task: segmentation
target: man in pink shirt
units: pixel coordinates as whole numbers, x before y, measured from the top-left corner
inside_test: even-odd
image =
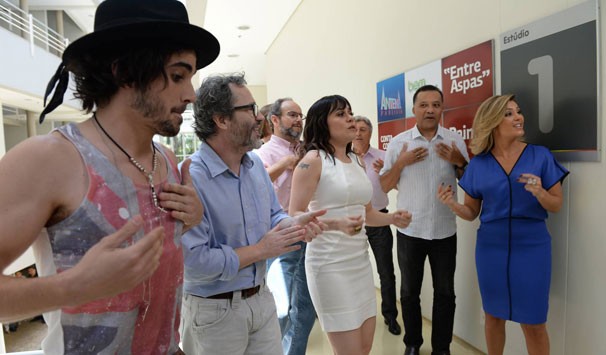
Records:
[[[305,354],[309,335],[315,321],[315,311],[309,294],[305,272],[305,243],[301,243],[301,249],[284,254],[273,260],[269,260],[268,285],[274,295],[282,334],[282,347],[285,355],[292,355]],[[298,152],[304,117],[300,106],[290,98],[280,98],[273,103],[269,114],[274,127],[274,132],[269,141],[261,146],[256,152],[263,162],[270,176],[280,204],[284,210],[288,213],[293,168],[299,158]]]
[[[369,244],[373,252],[380,280],[381,298],[381,311],[384,318],[384,322],[388,327],[390,333],[397,335],[401,334],[401,328],[397,321],[398,311],[396,305],[396,286],[393,259],[393,235],[390,226],[373,227],[365,226]],[[365,116],[354,116],[356,127],[356,137],[352,143],[354,151],[364,160],[367,175],[373,187],[373,193],[371,201],[372,207],[386,214],[389,202],[387,194],[382,191],[378,173],[383,166],[383,160],[385,156],[385,152],[370,146],[370,141],[373,127],[371,121]]]

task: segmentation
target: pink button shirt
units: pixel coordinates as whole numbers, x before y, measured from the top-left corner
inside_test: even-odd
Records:
[[[378,174],[373,167],[373,163],[378,159],[384,160],[385,152],[372,147],[369,147],[368,151],[363,157],[364,162],[366,167],[366,173],[368,177],[371,182],[373,189],[373,193],[371,201],[371,205],[376,209],[379,210],[383,209],[387,207],[389,202],[387,194],[383,192],[380,183],[380,178]]]
[[[276,163],[285,156],[295,154],[295,150],[298,144],[293,144],[286,140],[275,135],[272,135],[270,140],[255,151],[263,162],[265,167],[268,168]],[[274,189],[278,198],[278,200],[285,212],[288,212],[290,197],[293,169],[286,169],[273,183]]]

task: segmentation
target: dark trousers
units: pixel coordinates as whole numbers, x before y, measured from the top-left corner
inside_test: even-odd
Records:
[[[392,252],[393,244],[393,236],[390,226],[376,227],[368,227],[367,225],[366,230],[369,243],[375,259],[380,280],[381,298],[381,310],[382,314],[385,319],[396,319],[398,315],[398,311],[396,305],[396,287]]]
[[[401,295],[402,314],[405,331],[404,342],[407,346],[419,346],[423,343],[422,332],[422,319],[420,303],[420,294],[424,271],[425,260],[427,256],[430,262],[434,292],[432,314],[432,351],[448,351],[452,338],[455,307],[454,276],[456,264],[456,254],[457,242],[456,235],[440,240],[426,240],[409,236],[397,232],[397,243],[398,261],[402,276]]]

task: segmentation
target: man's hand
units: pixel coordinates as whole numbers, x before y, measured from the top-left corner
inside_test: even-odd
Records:
[[[326,210],[320,210],[318,211],[302,213],[294,217],[283,219],[279,224],[282,228],[291,227],[289,226],[297,225],[305,228],[306,231],[304,240],[309,243],[325,230],[329,227],[324,223],[319,220],[318,218],[326,213]]]
[[[265,166],[268,173],[272,182],[279,178],[285,171],[289,170],[293,170],[295,165],[299,161],[299,157],[293,154],[284,156],[272,165],[270,166]]]
[[[379,174],[384,165],[384,163],[383,159],[379,158],[372,163],[373,170],[378,174]]]
[[[304,240],[307,232],[305,228],[299,225],[288,226],[286,227],[280,224],[278,225],[265,234],[257,245],[263,253],[262,259],[270,259],[289,252],[300,249],[301,245],[294,245],[294,244]]]
[[[404,144],[401,151],[398,156],[396,162],[399,163],[402,168],[424,160],[428,155],[428,149],[424,147],[418,147],[407,152],[408,145]]]
[[[151,276],[159,265],[162,253],[165,233],[163,227],[156,228],[131,245],[124,247],[124,243],[131,240],[134,236],[143,226],[143,219],[139,216],[135,216],[116,232],[103,238],[85,253],[82,259],[72,268],[62,273],[67,279],[66,285],[71,292],[70,300],[73,306],[99,299],[110,297],[129,290],[140,284]]]
[[[400,228],[405,228],[410,224],[412,217],[411,213],[407,211],[403,210],[398,210],[392,214],[392,218],[393,220],[392,224]]]
[[[292,170],[299,159],[296,155],[286,155],[279,160],[278,163],[279,164],[284,167],[285,170]]]
[[[466,161],[465,157],[462,154],[456,145],[457,144],[453,141],[449,147],[447,144],[441,142],[436,145],[436,151],[440,158],[445,160],[458,167],[462,167],[465,165]]]
[[[191,159],[186,159],[181,166],[181,170],[182,184],[168,183],[163,186],[163,190],[159,195],[160,205],[164,208],[169,210],[172,217],[182,221],[184,225],[184,232],[201,222],[203,215],[204,209],[195,189],[192,178],[189,172],[189,168],[191,163]]]

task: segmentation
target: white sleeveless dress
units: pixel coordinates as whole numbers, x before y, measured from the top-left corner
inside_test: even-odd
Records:
[[[348,235],[340,231],[326,231],[307,245],[305,262],[309,291],[321,325],[323,330],[327,332],[347,331],[359,328],[365,320],[376,315],[376,299],[371,267],[369,258],[367,237],[363,227],[361,232],[353,236]],[[365,215],[365,205],[372,199],[372,186],[354,153],[350,153],[351,163],[344,163],[337,159],[327,158],[325,151],[320,151],[322,170],[317,189],[309,205],[309,211],[327,209],[326,218]]]

